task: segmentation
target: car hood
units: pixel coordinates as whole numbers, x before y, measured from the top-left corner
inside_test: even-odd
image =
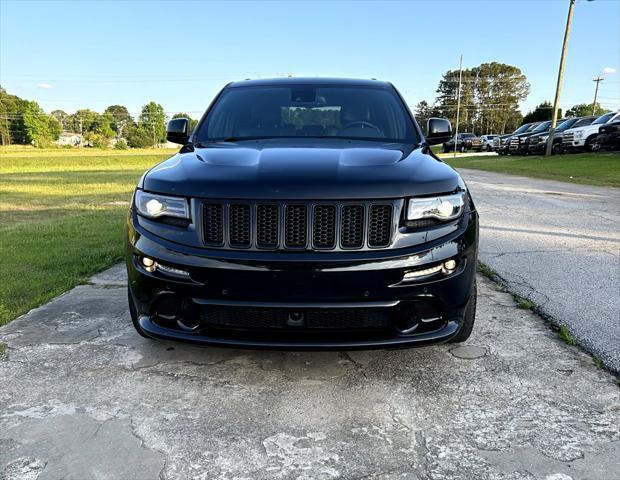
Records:
[[[244,143],[214,146],[176,155],[156,166],[144,175],[139,186],[148,191],[178,195],[209,198],[284,199],[311,199],[394,198],[450,192],[458,188],[462,181],[455,171],[422,148],[413,149],[395,144],[335,146],[291,145],[279,143]]]

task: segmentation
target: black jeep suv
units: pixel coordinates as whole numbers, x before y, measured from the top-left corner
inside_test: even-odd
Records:
[[[428,146],[451,138],[449,121],[430,118],[426,140],[397,90],[391,84],[372,80],[314,79],[279,79],[235,82],[224,87],[191,134],[187,118],[169,121],[167,139],[183,145],[179,153],[144,173],[137,186],[127,220],[126,245],[130,312],[137,331],[144,336],[212,345],[292,349],[340,349],[407,346],[468,339],[473,326],[476,306],[475,270],[478,241],[478,219],[471,197],[459,174],[435,157]]]

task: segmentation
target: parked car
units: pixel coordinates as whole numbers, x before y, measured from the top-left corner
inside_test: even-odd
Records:
[[[192,133],[187,119],[172,119],[167,126],[167,140],[183,145],[178,154],[147,171],[137,183],[126,223],[126,257],[129,307],[134,327],[143,336],[209,345],[291,349],[358,349],[412,346],[443,342],[461,342],[468,338],[474,325],[476,301],[475,275],[478,243],[478,217],[468,188],[455,170],[437,159],[428,146],[445,142],[453,135],[447,119],[429,119],[426,139],[397,90],[390,83],[371,80],[281,78],[233,82],[222,89]]]
[[[594,147],[594,151],[607,150],[616,150],[620,149],[620,121],[614,121],[614,122],[606,124],[600,126],[598,135]]]
[[[494,139],[498,137],[498,135],[483,135],[479,138],[481,139],[481,143],[479,148],[478,151],[485,151],[489,152],[493,151],[494,147],[493,145]]]
[[[563,132],[567,129],[591,124],[597,117],[595,116],[588,117],[577,117],[569,118],[557,124],[554,134],[552,148],[552,153],[557,154],[562,153]],[[532,135],[529,140],[528,145],[528,154],[545,154],[548,137],[548,133],[541,133],[543,134]]]
[[[600,116],[589,125],[580,127],[567,129],[563,135],[563,149],[566,151],[593,151],[599,132],[600,126],[620,120],[620,110],[607,113]]]
[[[498,154],[503,155],[507,155],[509,152],[509,147],[510,141],[513,136],[521,134],[526,132],[534,128],[538,124],[534,123],[528,123],[522,125],[510,134],[500,136],[494,140],[494,149]]]
[[[458,133],[458,140],[456,144],[457,151],[464,152],[468,150],[472,149],[474,140],[477,138],[473,133]],[[455,149],[455,140],[454,135],[451,139],[443,143],[443,152],[447,153]]]
[[[536,133],[541,133],[547,131],[552,121],[547,121],[545,122],[539,122],[533,123],[529,129],[522,133],[516,135],[512,135],[509,142],[509,153],[512,155],[522,155],[527,153],[528,144],[527,143],[530,136]]]

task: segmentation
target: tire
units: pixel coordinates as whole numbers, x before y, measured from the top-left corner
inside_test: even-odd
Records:
[[[470,337],[475,321],[477,298],[477,283],[475,280],[474,283],[473,290],[463,318],[463,323],[460,330],[453,338],[449,340],[449,343],[460,343],[466,341]]]
[[[459,152],[461,153],[465,153],[467,151],[464,145],[461,145],[459,148]]]
[[[444,145],[442,148],[443,153],[449,153],[450,149]]]
[[[138,314],[134,299],[129,287],[128,285],[127,290],[129,310],[131,318],[133,325],[136,330],[138,334],[145,338],[149,338],[144,332],[139,325],[138,320]]]
[[[554,143],[552,147],[552,154],[559,154],[563,153],[563,148],[561,144],[559,143]]]
[[[489,152],[491,152],[492,151],[492,147],[489,145],[486,146],[486,151]]]
[[[593,135],[587,139],[584,145],[584,147],[585,151],[589,152],[593,152],[594,150],[594,144],[595,146],[597,136]]]

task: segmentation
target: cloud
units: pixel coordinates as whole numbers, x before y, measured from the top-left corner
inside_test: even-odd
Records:
[[[51,84],[47,83],[39,83],[37,86],[42,89],[51,89],[54,87]]]
[[[617,70],[611,67],[606,67],[603,69],[603,73],[606,74],[610,74],[608,75],[615,74]]]

